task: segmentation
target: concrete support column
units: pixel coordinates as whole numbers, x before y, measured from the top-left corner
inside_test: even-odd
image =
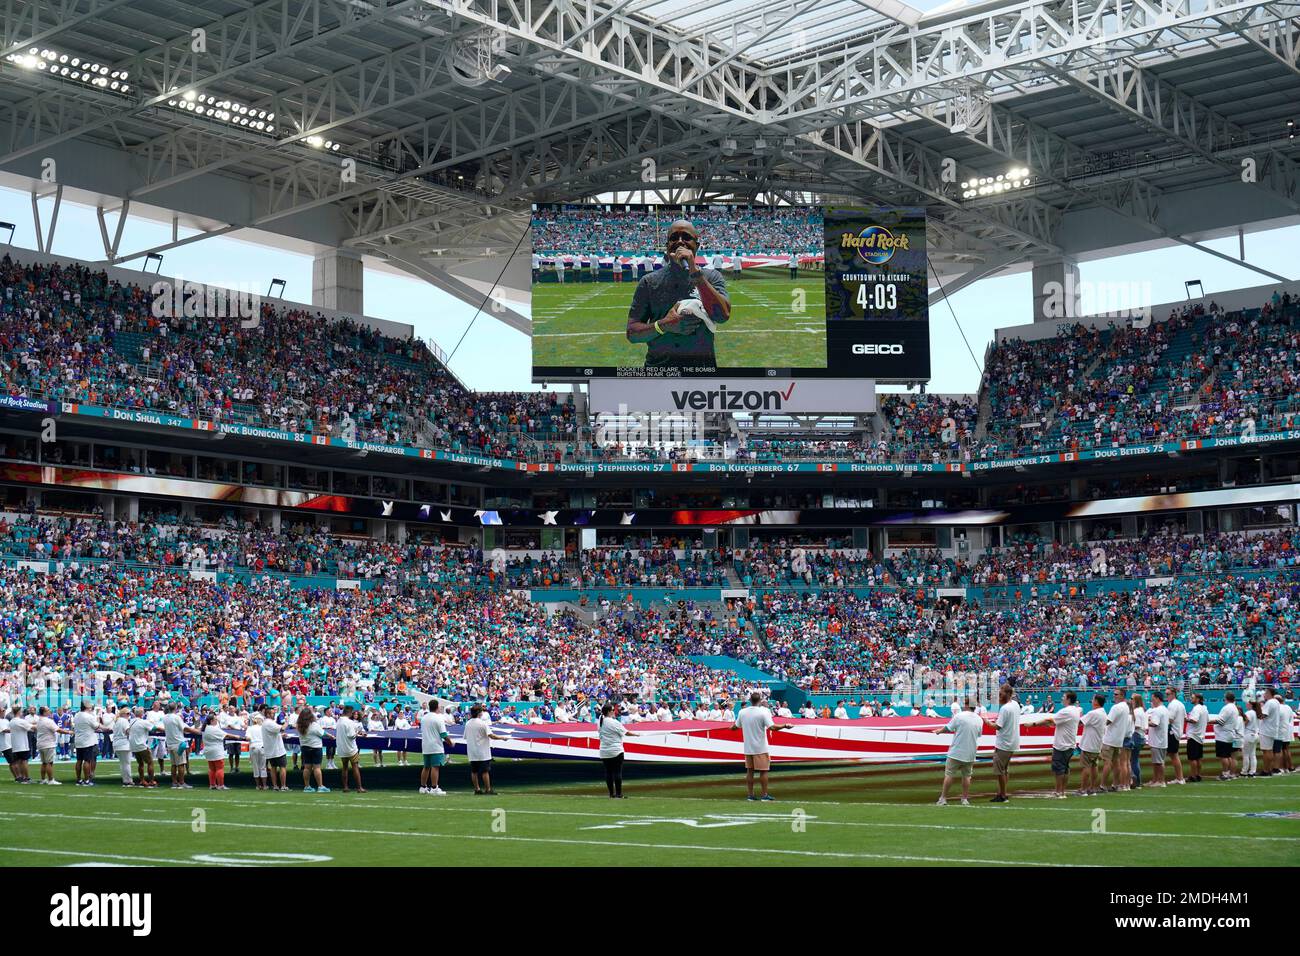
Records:
[[[364,273],[362,261],[358,255],[346,250],[330,250],[316,256],[313,260],[311,301],[313,305],[359,315],[363,314],[363,303]]]
[[[1066,257],[1053,257],[1046,259],[1035,259],[1032,263],[1033,305],[1033,322],[1044,322],[1078,318],[1080,305],[1080,280],[1077,260]]]

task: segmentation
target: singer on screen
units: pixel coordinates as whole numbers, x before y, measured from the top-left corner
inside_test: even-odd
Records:
[[[717,366],[713,340],[717,326],[730,318],[730,305],[722,272],[711,268],[701,268],[697,262],[699,239],[695,226],[687,220],[678,220],[669,227],[663,268],[648,273],[638,282],[629,314],[626,333],[629,342],[647,344],[645,367]]]

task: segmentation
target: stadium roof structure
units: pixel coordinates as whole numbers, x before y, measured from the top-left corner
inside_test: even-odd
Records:
[[[895,0],[302,0],[3,0],[0,59],[0,182],[31,190],[40,244],[49,240],[34,197],[54,194],[100,207],[106,263],[145,252],[121,248],[113,210],[172,221],[173,245],[253,229],[260,239],[319,254],[337,250],[416,275],[476,305],[497,279],[514,290],[526,289],[529,204],[611,196],[620,201],[856,201],[929,206],[931,257],[948,294],[981,277],[1052,257],[1087,258],[1126,248],[1180,243],[1300,221],[1300,3],[1286,0],[1002,0],[922,11]],[[528,320],[507,308],[492,314],[527,332]]]

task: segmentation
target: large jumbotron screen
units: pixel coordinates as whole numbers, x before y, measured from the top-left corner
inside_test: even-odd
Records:
[[[539,381],[620,377],[639,378],[795,376],[899,381],[928,379],[930,369],[924,208],[583,205],[536,206],[532,218],[533,377]]]

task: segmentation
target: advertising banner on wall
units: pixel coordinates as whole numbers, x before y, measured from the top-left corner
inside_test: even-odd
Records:
[[[876,410],[875,382],[868,379],[847,379],[759,378],[754,379],[698,380],[666,379],[593,379],[590,384],[589,402],[592,413],[661,412],[677,413],[726,412],[781,414],[804,413],[870,413]]]

